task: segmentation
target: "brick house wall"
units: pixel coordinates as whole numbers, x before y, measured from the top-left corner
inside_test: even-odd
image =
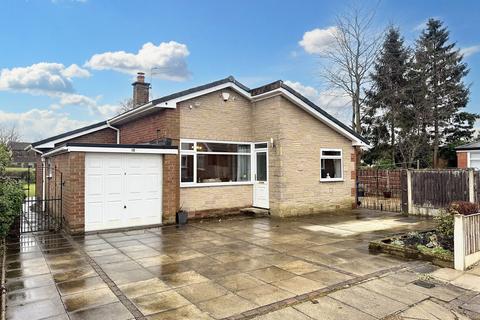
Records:
[[[150,142],[157,139],[168,138],[172,139],[172,145],[178,145],[180,135],[179,128],[180,124],[179,111],[178,109],[164,109],[152,114],[148,115],[121,125],[116,126],[120,129],[120,144],[133,144]]]
[[[283,216],[288,216],[313,213],[321,211],[340,209],[350,209],[354,203],[354,196],[351,189],[355,187],[356,149],[352,146],[352,142],[283,97],[276,97],[279,107],[271,117],[278,116],[278,127],[274,153],[281,156],[271,157],[272,161],[280,161],[280,164],[270,164],[277,168],[278,184],[281,189],[278,193],[273,192],[272,196],[277,196],[277,205],[271,209],[272,215]],[[341,149],[343,158],[343,181],[333,182],[320,182],[320,148]]]
[[[84,209],[85,171],[85,153],[81,152],[72,152],[70,153],[65,153],[49,157],[52,166],[56,167],[58,171],[62,173],[64,183],[62,193],[62,208],[66,231],[72,234],[84,233]],[[58,188],[57,183],[53,182],[47,182],[47,187],[50,191],[48,192],[52,193],[53,188]],[[57,172],[56,179],[60,179]]]
[[[468,152],[463,151],[463,152],[458,151],[456,152],[457,158],[457,167],[460,168],[467,168],[468,166]]]
[[[115,130],[108,128],[97,131],[62,142],[54,146],[62,145],[66,143],[92,143],[103,144],[101,143],[110,144],[115,144],[117,140],[117,134]]]
[[[176,108],[180,111],[180,137],[186,139],[249,142],[253,140],[252,125],[252,105],[250,101],[232,89],[224,89],[179,103]],[[221,213],[238,212],[238,208],[244,208],[252,205],[253,189],[251,185],[240,185],[242,186],[188,187],[180,189],[180,206],[189,212],[190,217],[197,217],[216,216]],[[223,101],[222,92],[227,92],[231,95],[227,101]]]

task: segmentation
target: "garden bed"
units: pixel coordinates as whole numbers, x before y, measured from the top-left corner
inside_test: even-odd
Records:
[[[444,247],[439,243],[436,231],[432,231],[418,232],[414,232],[395,236],[378,240],[371,241],[369,244],[369,251],[375,253],[385,253],[409,259],[429,261],[438,266],[453,268],[454,264],[453,250]]]

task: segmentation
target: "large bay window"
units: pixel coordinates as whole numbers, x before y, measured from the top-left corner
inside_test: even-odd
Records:
[[[321,172],[320,181],[339,181],[343,180],[343,170],[342,149],[320,149]]]
[[[251,182],[251,143],[228,143],[182,140],[181,145],[181,186],[216,184],[238,184]]]

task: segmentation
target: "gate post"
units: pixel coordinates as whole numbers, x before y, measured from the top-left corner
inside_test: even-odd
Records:
[[[469,202],[474,203],[475,203],[475,195],[474,176],[474,170],[470,168],[471,169],[468,169],[469,176],[468,174],[469,192]]]
[[[408,169],[407,170],[407,212],[408,214],[412,214],[413,212],[413,203],[412,184],[412,171]]]

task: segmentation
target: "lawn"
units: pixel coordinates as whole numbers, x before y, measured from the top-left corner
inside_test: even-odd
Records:
[[[25,183],[23,184],[22,185],[26,196],[35,196],[36,187],[35,183],[32,183],[28,184]]]
[[[5,168],[6,172],[27,172],[29,168],[15,167],[7,167]],[[32,168],[31,170],[33,170]]]

